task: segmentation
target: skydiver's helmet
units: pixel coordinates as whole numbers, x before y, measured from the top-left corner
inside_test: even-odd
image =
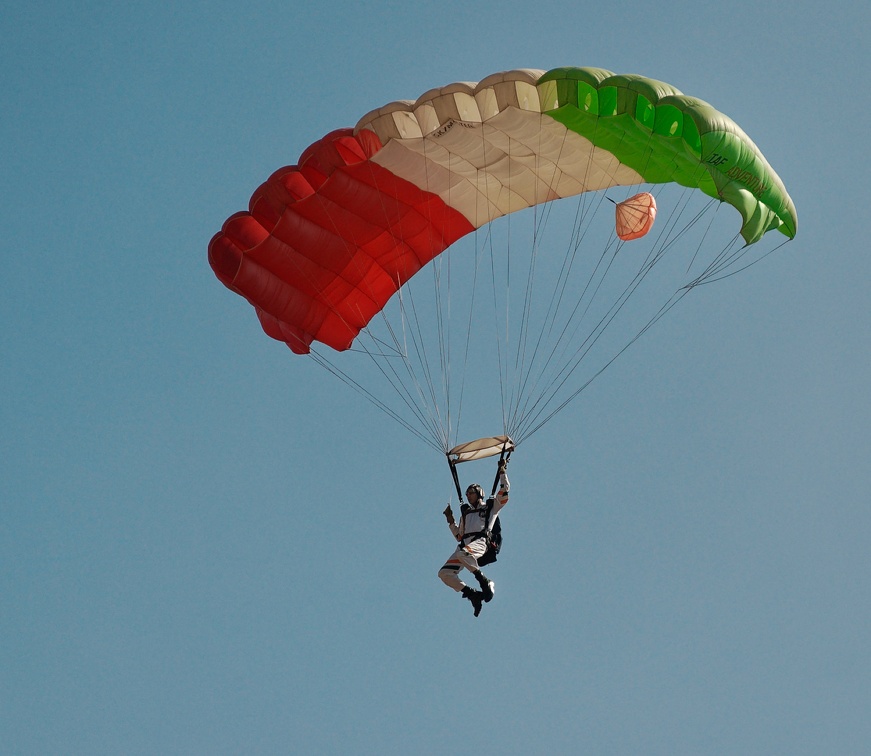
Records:
[[[468,486],[466,492],[467,499],[470,492],[476,492],[478,497],[475,506],[478,507],[483,505],[485,501],[484,491],[481,485],[476,483]]]

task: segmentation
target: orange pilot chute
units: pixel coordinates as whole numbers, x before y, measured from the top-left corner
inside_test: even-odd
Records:
[[[624,241],[628,241],[640,238],[647,234],[652,227],[655,220],[657,208],[655,198],[649,192],[642,192],[622,202],[616,204],[616,231],[618,238]]]

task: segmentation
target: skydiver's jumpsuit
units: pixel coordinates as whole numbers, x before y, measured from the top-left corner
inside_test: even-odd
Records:
[[[500,510],[508,503],[510,483],[504,471],[500,477],[500,487],[486,523],[483,519],[487,509],[485,501],[479,501],[477,507],[470,509],[462,515],[459,524],[449,524],[450,530],[460,544],[438,572],[439,578],[447,585],[460,593],[465,586],[458,573],[464,567],[472,573],[479,569],[477,559],[483,556],[487,549],[487,542],[484,531],[492,531]]]

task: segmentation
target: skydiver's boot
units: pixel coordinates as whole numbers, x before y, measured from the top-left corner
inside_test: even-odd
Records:
[[[480,570],[473,573],[481,588],[482,597],[484,602],[488,602],[491,601],[494,595],[495,585],[493,581],[488,580]]]
[[[483,593],[474,590],[466,585],[462,590],[462,596],[470,601],[474,609],[474,615],[475,617],[479,616],[483,603]]]

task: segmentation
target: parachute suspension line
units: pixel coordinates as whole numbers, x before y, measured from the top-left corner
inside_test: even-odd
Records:
[[[450,249],[448,249],[432,261],[432,279],[435,307],[438,353],[438,363],[441,381],[442,395],[446,397],[444,435],[449,439],[450,429],[450,396],[446,376],[446,363],[448,359],[446,355],[449,345],[447,343],[446,318],[449,317],[450,303],[444,304],[442,296],[442,273],[446,268],[448,298],[450,295],[449,264],[450,254]],[[448,310],[447,316],[444,310],[446,306]]]
[[[524,299],[524,307],[520,330],[522,335],[518,340],[520,359],[515,384],[519,390],[525,371],[530,316],[535,288],[537,258],[540,248],[541,238],[546,229],[554,203],[548,201],[543,203],[536,202],[533,208],[533,233],[529,269]],[[568,130],[563,135],[559,153],[553,165],[553,172],[550,183],[544,183],[549,190],[545,196],[557,194],[554,187],[556,179],[558,161],[567,138]],[[537,200],[540,190],[538,177],[542,175],[541,164],[541,131],[538,132],[539,148],[535,152],[536,167],[535,171],[536,181],[534,196]],[[512,406],[516,403],[512,399]]]
[[[564,325],[559,336],[553,344],[535,381],[532,390],[525,392],[527,397],[519,417],[525,416],[529,410],[529,403],[533,397],[540,397],[547,391],[547,387],[539,394],[539,385],[557,356],[556,364],[563,364],[571,340],[577,333],[596,297],[617,255],[617,247],[606,264],[604,264],[615,241],[613,236],[611,240],[604,248],[582,290],[581,294]],[[595,207],[596,212],[601,208],[605,196],[601,196]],[[574,322],[575,326],[570,338],[565,338]],[[558,372],[550,382],[551,384],[560,377]],[[592,293],[586,298],[592,287]],[[554,324],[557,318],[554,314]],[[574,253],[578,252],[576,247]]]
[[[701,283],[715,275],[720,271],[726,268],[736,260],[742,257],[747,247],[746,244],[741,245],[741,239],[740,234],[736,234],[730,241],[708,264],[706,268],[692,281],[687,286],[691,288]]]
[[[588,380],[571,394],[558,406],[553,410],[540,422],[524,434],[523,438],[527,439],[540,429],[580,394],[620,356],[645,333],[677,304],[687,293],[699,283],[698,280],[683,287],[673,294],[667,302],[661,306],[658,312],[641,328],[637,334]],[[733,242],[726,246],[731,246]]]
[[[505,347],[504,364],[505,378],[504,387],[500,380],[501,398],[501,409],[503,417],[503,430],[505,430],[506,400],[510,395],[511,376],[510,369],[511,335],[511,311],[510,304],[512,299],[511,290],[512,256],[512,239],[513,213],[508,213],[506,219],[505,264],[504,314],[505,332]],[[494,277],[494,310],[498,311],[498,302],[499,290],[495,285]],[[509,186],[507,187],[510,196],[510,176],[511,142],[509,138],[508,144]],[[491,241],[490,248],[491,266],[495,266],[495,252]]]
[[[440,426],[437,419],[433,414],[432,405],[424,398],[424,390],[418,378],[408,354],[402,289],[399,289],[400,309],[400,318],[403,328],[403,337],[401,345],[390,320],[382,313],[381,317],[387,330],[393,339],[411,384],[414,388],[420,401],[427,414],[415,403],[407,386],[390,361],[385,361],[396,379],[396,384],[392,381],[380,363],[376,365],[394,389],[418,420],[423,427],[427,428],[434,439],[444,441],[439,430]],[[412,332],[412,341],[416,348],[417,343]],[[367,328],[366,334],[372,337]]]
[[[564,367],[557,373],[532,406],[525,414],[533,423],[554,399],[563,386],[616,317],[656,263],[676,239],[663,240],[661,234],[656,246],[662,245],[658,251],[653,251],[620,296],[592,330],[570,358],[566,359],[564,349],[559,361]],[[580,326],[579,320],[572,335],[572,341]],[[698,220],[698,216],[687,225],[692,225]],[[678,238],[687,230],[686,228],[678,234]],[[540,403],[542,407],[535,413],[536,408]],[[617,354],[624,352],[623,348]],[[611,365],[612,359],[606,365]],[[523,437],[523,431],[518,434]]]
[[[706,240],[717,214],[716,212],[712,214],[704,233],[701,238],[691,259],[687,266],[686,273],[688,275],[698,256]],[[718,203],[717,210],[718,212],[720,205],[723,203]]]
[[[417,419],[418,423],[429,432],[430,436],[438,443],[440,436],[438,423],[433,419],[431,411],[427,407],[428,417],[418,408],[409,391],[391,363],[378,361],[373,358],[373,363],[409,410]],[[393,377],[385,370],[385,365],[390,368]],[[418,384],[415,383],[415,387],[419,389]]]
[[[487,222],[483,241],[480,232],[481,224],[476,228],[474,236],[474,265],[472,275],[472,290],[469,298],[469,314],[467,326],[460,397],[460,405],[464,396],[465,376],[468,369],[471,339],[478,289],[479,270],[485,254],[489,248],[494,307],[495,342],[497,354],[497,371],[499,379],[501,404],[504,430],[504,413],[505,399],[503,359],[498,321],[498,298],[496,292],[494,264],[493,229],[493,222]],[[496,197],[491,203],[486,174],[482,181],[480,177],[482,169],[478,168],[476,185],[485,191],[480,191],[476,202],[484,201],[481,207],[476,206],[476,216],[486,212],[488,218],[493,214],[490,206],[498,209],[498,196],[501,189],[496,189]],[[487,138],[487,127],[483,122],[480,130],[481,138],[481,163],[487,166],[491,161],[487,153],[491,146]],[[510,230],[511,214],[507,213],[506,223]],[[511,141],[509,137],[508,161],[510,167],[510,147]],[[456,430],[459,435],[459,416]],[[499,148],[494,146],[495,151],[500,152]],[[506,309],[509,299],[506,295]]]
[[[453,393],[451,389],[452,374],[451,353],[451,332],[453,303],[452,298],[452,272],[453,248],[449,246],[447,261],[447,311],[446,334],[446,349],[443,369],[444,373],[444,390],[447,401],[447,422],[448,438],[451,438],[453,399]]]
[[[546,331],[550,335],[557,320],[559,311],[558,307],[551,313],[550,307],[543,326],[539,331],[539,337],[527,370],[522,380],[517,403],[512,410],[511,434],[516,437],[522,435],[523,418],[533,411],[538,401],[529,406],[534,396],[538,395],[540,399],[547,394],[549,387],[557,383],[565,368],[555,374],[540,396],[537,394],[540,381],[545,377],[555,355],[560,354],[558,363],[562,364],[569,347],[569,342],[563,340],[580,310],[581,314],[572,332],[572,340],[579,329],[598,294],[616,257],[620,245],[614,246],[614,252],[599,278],[585,307],[581,310],[584,299],[593,284],[611,245],[609,242],[588,280],[581,297],[576,304],[533,383],[533,389],[527,392],[526,388],[534,368],[539,347]],[[595,337],[585,351],[583,343],[575,353],[583,352],[583,357],[595,343],[603,330],[608,325],[619,310],[609,319],[606,315],[591,332],[584,343]],[[595,150],[589,150],[584,176],[584,186],[588,185],[590,174],[594,161]],[[584,235],[579,233],[573,248],[571,239],[569,244],[570,254],[566,256],[573,262]],[[560,305],[568,280],[567,275],[561,286],[559,277],[555,291],[560,291],[558,299]],[[605,193],[601,193],[597,202],[590,202],[594,215],[601,209]],[[587,225],[584,221],[586,212],[577,214],[581,216],[580,228],[586,229]],[[582,200],[579,204],[579,210],[587,205]],[[559,382],[557,390],[561,387],[563,382]],[[573,227],[573,239],[576,231]],[[580,196],[585,199],[584,192]],[[525,395],[525,400],[520,404]]]
[[[525,362],[532,298],[534,287],[538,248],[538,240],[536,228],[536,224],[538,217],[538,206],[534,206],[533,211],[533,236],[524,292],[524,297],[514,362],[514,376],[510,402],[511,406],[514,406],[515,398],[519,396],[520,386],[519,382],[522,375]]]
[[[539,421],[540,417],[554,399],[560,389],[577,368],[592,346],[586,344],[590,337],[581,345],[573,358],[574,363],[567,371],[565,367],[561,373],[565,373],[558,385],[549,387],[548,391],[549,395],[543,402],[541,397],[536,403],[542,405],[533,417],[531,410],[526,423],[520,433],[521,438],[526,439],[539,430],[584,390],[649,329],[677,304],[698,282],[697,278],[696,281],[681,288],[672,295],[652,318],[639,330],[637,334],[599,369],[596,373]],[[608,321],[594,338],[598,340],[605,328],[623,307],[631,294],[640,284],[643,278],[665,251],[693,226],[713,204],[709,202],[674,238],[665,240],[661,249],[653,261],[646,265],[646,270],[640,271],[633,282],[613,308]],[[726,247],[732,246],[732,241]]]
[[[426,444],[439,452],[444,452],[434,441],[409,423],[391,408],[385,404],[359,383],[333,364],[323,355],[312,349],[309,354],[313,361],[363,396],[378,408]]]
[[[743,271],[761,261],[771,254],[775,252],[793,239],[787,238],[779,244],[764,254],[743,266],[735,270],[717,277],[703,280],[694,285],[700,285],[714,283],[723,280]]]
[[[390,334],[409,377],[409,381],[415,389],[423,407],[427,411],[425,415],[422,409],[415,403],[408,387],[390,360],[379,361],[375,359],[376,355],[368,351],[361,342],[362,349],[368,354],[387,381],[417,419],[421,426],[427,429],[434,439],[440,440],[439,424],[433,415],[431,406],[424,400],[423,391],[407,352],[407,346],[401,346],[398,338],[391,323],[382,313],[382,318],[386,328]],[[385,369],[385,365],[389,368],[396,380],[392,380]],[[369,329],[365,329],[361,333],[373,339]],[[400,301],[402,296],[400,288]]]
[[[474,319],[477,290],[479,266],[484,246],[479,247],[478,242],[480,238],[480,223],[475,229],[473,248],[474,253],[471,291],[467,297],[469,310],[463,354],[462,366],[459,372],[460,388],[456,403],[456,421],[454,426],[455,438],[459,436],[459,429],[465,392],[465,379],[469,364],[469,356],[471,349],[472,326]],[[477,179],[473,184],[480,189],[476,201],[476,216],[485,213],[489,216],[491,211],[488,205],[489,197],[484,196],[484,204],[482,208],[477,207],[481,199],[481,187],[487,188],[488,184],[485,177],[481,179],[482,168],[476,168]],[[487,155],[489,144],[487,140],[487,127],[482,120],[480,129],[482,164],[488,164]],[[484,244],[489,241],[492,251],[492,225],[487,222]],[[453,400],[453,392],[450,385],[446,385],[446,394],[450,407]],[[448,299],[448,315],[450,320],[451,297],[449,288]],[[452,252],[453,248],[448,248],[447,253]],[[493,202],[492,206],[497,207],[497,203]],[[437,297],[437,301],[441,302],[441,297]],[[448,190],[450,196],[451,186]]]
[[[447,417],[446,438],[456,437],[459,432],[459,423],[461,418],[465,384],[465,378],[470,348],[472,318],[474,310],[475,284],[477,277],[477,258],[476,256],[472,290],[469,300],[469,327],[467,331],[462,366],[459,372],[460,389],[459,396],[455,398],[452,386],[453,372],[451,361],[451,330],[453,302],[451,280],[453,247],[449,247],[440,257],[439,262],[444,258],[446,264],[447,294],[446,298],[442,298],[440,287],[436,287],[435,298],[438,317],[437,322],[440,359]],[[482,142],[482,151],[486,152],[486,137],[483,121],[480,130]],[[448,149],[448,172],[452,169],[451,162],[455,155]],[[452,185],[448,185],[448,204],[450,204]],[[478,231],[476,227],[474,237],[478,239]],[[477,181],[476,185],[480,186],[482,182]],[[479,174],[481,169],[476,169]]]
[[[526,363],[526,343],[529,326],[528,318],[523,327],[523,343],[524,357],[516,379],[516,399],[512,397],[509,419],[505,429],[506,435],[511,435],[510,430],[524,394],[526,385],[533,370],[546,328],[551,333],[558,307],[554,308],[554,303],[559,301],[558,291],[565,289],[574,257],[574,253],[562,256],[562,263],[553,291],[548,301],[548,308],[541,328],[537,328],[538,335],[530,360]],[[542,205],[542,218],[535,221],[532,253],[533,261],[538,252],[539,240],[548,225],[554,202],[547,202]],[[567,140],[569,131],[563,133],[559,151],[552,165],[553,169],[549,181],[544,182],[548,196],[558,196],[557,187],[558,183],[559,165]],[[542,151],[538,149],[536,153],[536,177],[543,174],[540,164]],[[578,210],[576,213],[569,245],[574,237],[578,226]],[[542,134],[539,130],[539,148],[541,147]],[[536,184],[536,198],[541,188]],[[530,306],[532,291],[527,291],[530,298]]]
[[[746,255],[750,245],[741,243],[740,234],[736,234],[730,243],[721,253],[695,280],[688,284],[688,288],[692,288],[698,285],[710,283],[721,280],[744,270],[783,246],[784,242],[763,255],[738,269],[727,273],[723,273]],[[730,251],[730,247],[736,247]]]
[[[414,348],[416,360],[422,374],[428,400],[421,396],[422,401],[428,406],[430,415],[439,430],[437,434],[443,446],[442,451],[449,449],[449,427],[442,415],[442,405],[438,398],[429,355],[427,349],[420,318],[418,314],[413,295],[414,286],[406,286],[399,290],[401,298],[404,290],[409,307],[404,306],[404,299],[399,300],[402,302],[401,312],[403,320],[403,328],[407,324]],[[442,314],[440,298],[438,294],[440,290],[440,275],[441,255],[438,260],[432,260],[433,287],[436,292],[436,317],[439,336],[439,361],[444,385],[444,341],[442,327]],[[423,159],[425,174],[425,185],[429,187],[430,158],[427,154],[428,141],[423,138]],[[411,317],[407,317],[410,311]]]
[[[357,381],[353,379],[335,365],[324,355],[312,349],[309,353],[312,357],[313,361],[368,399],[371,403],[426,443],[440,451],[449,448],[445,440],[440,447],[429,438],[409,423],[405,419]],[[424,428],[428,428],[432,438],[438,441],[441,436],[432,425],[428,424],[418,408],[410,401],[401,380],[392,381],[377,358],[384,356],[380,352],[373,352],[358,341],[359,348],[352,351],[365,353],[385,376],[392,387]],[[339,238],[343,238],[326,203],[319,197],[320,204],[332,226],[332,231]],[[310,274],[300,269],[298,272],[309,282],[316,291],[322,291],[315,283]],[[350,326],[340,312],[330,306],[330,311],[343,323]],[[407,356],[398,348],[396,353],[407,361]],[[376,344],[385,345],[385,342],[372,338]],[[396,374],[391,364],[391,370]]]
[[[472,280],[472,290],[469,300],[469,311],[462,367],[460,374],[460,388],[457,406],[457,414],[455,430],[458,437],[460,424],[464,394],[466,370],[468,369],[468,362],[471,340],[472,327],[475,309],[475,300],[477,292],[477,283],[480,260],[483,250],[483,244],[480,254],[478,248],[478,230],[476,229],[474,234],[475,242],[474,246],[475,258]],[[490,227],[488,223],[485,239],[490,238]],[[500,385],[501,383],[501,368],[500,370]]]
[[[548,330],[548,336],[552,333],[552,329],[556,323],[570,275],[579,249],[584,239],[588,226],[585,222],[588,211],[586,193],[582,193],[579,197],[571,236],[569,240],[569,253],[563,261],[563,269],[562,284],[555,288],[556,302],[554,314]],[[601,206],[602,198],[600,199],[597,207]]]
[[[512,334],[512,295],[511,291],[513,259],[513,231],[515,223],[514,212],[506,212],[504,220],[505,233],[504,250],[498,251],[504,259],[504,285],[497,282],[497,253],[492,232],[486,240],[486,251],[489,255],[491,288],[493,300],[493,323],[499,375],[500,403],[503,433],[507,433],[506,427],[507,409],[510,403]],[[507,182],[497,189],[497,194],[504,190],[510,206],[513,191],[511,170],[513,139],[506,133],[506,150],[503,154],[507,157],[508,173]]]
[[[503,362],[502,336],[499,321],[499,307],[498,290],[496,282],[495,256],[492,238],[488,227],[488,232],[481,249],[482,256],[486,246],[489,250],[489,254],[494,315],[493,319],[497,357],[500,393],[503,431],[506,426],[506,406],[505,402],[508,364],[507,360],[508,344],[507,337],[508,329],[507,316],[508,298],[506,294],[506,311],[505,358]]]
[[[542,240],[548,226],[555,203],[548,201],[542,204],[536,204],[533,210],[533,234],[531,242],[530,259],[524,295],[524,306],[518,341],[519,359],[516,363],[516,373],[514,379],[507,434],[513,425],[517,410],[524,396],[526,383],[535,363],[538,350],[541,341],[543,328],[537,326],[535,330],[538,334],[534,347],[530,350],[530,330],[532,326],[532,315],[533,305],[538,299],[536,292],[540,279],[538,275],[539,255],[543,254]],[[555,187],[559,158],[565,145],[568,131],[566,131],[561,142],[550,183],[544,183],[548,190],[544,196],[556,195]],[[540,149],[536,153],[536,176],[541,176]],[[554,297],[550,297],[548,312],[552,306]],[[565,256],[562,256],[563,263],[561,269],[565,269]],[[536,197],[540,191],[537,185]]]
[[[406,369],[416,388],[419,399],[426,409],[432,434],[441,443],[443,451],[449,448],[448,440],[441,417],[440,406],[433,381],[426,350],[426,340],[423,335],[423,330],[414,300],[414,286],[398,287],[400,319],[403,331],[403,342],[406,346],[410,335],[417,364],[422,374],[422,379],[418,379],[418,372],[411,360],[407,347],[403,350],[406,360]],[[409,311],[406,305],[406,298],[410,307],[412,318],[407,317]],[[430,165],[426,160],[427,171]],[[410,279],[412,275],[407,275],[406,280]],[[424,395],[428,393],[429,399]]]
[[[563,409],[578,395],[584,390],[640,337],[658,316],[653,319],[623,347],[613,356],[591,377],[580,387],[572,393],[538,423],[533,425],[548,407],[565,383],[581,363],[586,355],[622,307],[622,303],[614,312],[604,325],[600,321],[601,328],[583,352],[569,369],[562,369],[565,374],[559,384],[554,387],[549,387],[550,395],[545,401],[538,400],[524,419],[525,425],[518,432],[522,439],[527,439]],[[533,415],[533,411],[540,402],[542,407]],[[586,341],[590,341],[590,336]]]
[[[421,335],[420,341],[421,351],[424,356],[423,364],[435,412],[438,417],[445,451],[450,447],[449,441],[450,435],[450,395],[446,387],[445,356],[444,314],[441,296],[441,275],[446,255],[450,255],[450,249],[430,261],[436,312],[435,311],[438,349],[438,361],[441,378],[442,396],[446,397],[444,411],[446,416],[442,417],[441,405],[438,400],[429,359],[426,352],[425,341]],[[429,159],[427,153],[428,142],[425,137],[423,141],[426,178],[425,185],[429,190]],[[450,173],[450,156],[448,169]],[[419,330],[419,320],[416,315]]]
[[[413,318],[407,320],[418,366],[423,374],[423,378],[429,398],[428,402],[424,399],[430,409],[430,413],[434,421],[440,428],[439,436],[443,441],[444,449],[450,448],[447,437],[441,417],[440,406],[433,381],[429,358],[426,348],[426,340],[423,334],[420,318],[412,295],[413,287],[405,287],[405,299],[408,301]],[[404,308],[402,309],[404,319],[409,310]]]
[[[745,255],[749,246],[745,243],[730,252],[726,251],[708,267],[699,282],[707,282],[713,280],[718,280],[727,276],[722,273],[727,270]],[[740,244],[740,236],[736,235],[733,240],[734,245]]]
[[[549,323],[548,334],[549,338],[558,319],[558,315],[568,282],[570,273],[589,226],[587,222],[587,217],[591,212],[594,216],[601,208],[605,195],[600,195],[596,203],[587,202],[586,193],[580,195],[575,217],[575,223],[569,243],[569,254],[564,261],[565,274],[560,287],[554,314]],[[594,270],[585,287],[580,300],[590,286],[597,269]],[[607,246],[600,259],[599,265],[607,253]],[[576,302],[575,310],[579,307]]]
[[[451,384],[452,379],[451,358],[451,349],[452,297],[451,280],[452,258],[453,248],[449,247],[439,257],[438,265],[433,267],[434,277],[440,366],[442,374],[442,385],[446,406],[446,420],[445,437],[450,440],[452,433],[452,420],[454,399]],[[441,274],[443,261],[444,263],[447,293],[445,298],[441,294]],[[448,172],[452,173],[452,162],[455,154],[448,149]],[[450,203],[452,187],[448,186],[448,203]],[[457,406],[456,412],[461,414],[461,406]],[[481,133],[484,140],[484,129],[482,123]],[[465,378],[464,367],[461,379]]]
[[[615,247],[612,254],[608,254],[614,245],[612,241],[603,251],[577,302],[546,359],[543,368],[530,391],[517,420],[517,429],[515,433],[522,438],[521,427],[525,419],[534,411],[555,385],[554,394],[558,391],[564,381],[560,382],[560,378],[568,368],[574,358],[566,356],[571,344],[582,325],[616,258],[619,246]],[[581,352],[585,356],[595,343],[604,328],[608,313],[590,331],[586,338],[576,350],[575,355]],[[552,376],[547,378],[547,371],[554,362],[558,365],[564,365]],[[541,380],[546,380],[544,388],[538,388]],[[585,298],[592,286],[593,290],[585,303]],[[566,337],[574,323],[571,335]],[[545,406],[553,397],[544,401]]]
[[[547,227],[553,207],[553,202],[548,202],[540,206],[536,205],[534,210],[533,234],[529,273],[525,295],[524,318],[521,326],[522,336],[522,348],[516,382],[519,387],[517,394],[519,400],[523,393],[523,387],[535,362],[538,346],[541,340],[542,329],[538,329],[539,337],[533,350],[531,358],[527,362],[527,353],[528,339],[531,320],[530,316],[533,303],[537,296],[535,293],[538,256],[541,250],[541,239]],[[553,305],[551,297],[548,313]],[[561,268],[565,268],[565,257]],[[547,324],[547,314],[544,320]]]
[[[656,244],[664,243],[663,253],[672,245],[678,241],[690,228],[694,227],[697,221],[710,210],[714,203],[719,207],[717,200],[712,199],[700,209],[696,216],[687,223],[681,231],[675,231],[692,198],[692,190],[685,187],[675,205],[675,209],[671,214],[664,226],[659,231],[656,238]]]
[[[559,286],[559,277],[555,291],[559,290],[556,307],[553,312],[553,317],[544,321],[547,326],[548,334],[552,333],[553,328],[556,323],[563,295],[569,280],[568,276],[588,227],[587,218],[591,212],[594,216],[601,206],[603,198],[601,194],[596,202],[587,196],[590,192],[584,190],[579,195],[578,207],[575,217],[575,221],[569,243],[571,247],[568,266],[564,257],[563,267],[566,271],[566,275],[562,280],[562,287]],[[590,175],[594,162],[595,149],[591,149],[588,154],[582,184],[585,188],[589,185]],[[568,132],[564,135],[560,155],[564,146]]]
[[[539,422],[523,432],[522,438],[525,440],[531,437],[569,404],[609,367],[656,322],[678,302],[689,291],[686,289],[674,294],[671,298],[647,324],[625,345],[585,382],[564,400]],[[550,400],[541,408],[543,412]],[[541,415],[540,411],[532,423]]]
[[[579,299],[544,362],[539,368],[531,388],[527,390],[528,383],[541,345],[552,335],[553,329],[559,317],[559,307],[568,282],[568,278],[586,229],[581,219],[581,224],[574,227],[561,272],[562,282],[558,279],[543,325],[539,332],[535,350],[520,391],[520,396],[525,398],[522,409],[520,401],[514,406],[511,423],[512,438],[516,432],[514,429],[519,417],[524,415],[532,398],[538,395],[538,386],[546,374],[549,367],[583,301],[608,251],[606,247],[585,286]],[[587,203],[579,201],[575,219],[585,218],[590,211],[589,207],[582,210]],[[595,207],[594,214],[602,205],[604,196],[600,197]],[[592,297],[581,318],[592,303]],[[555,299],[558,305],[551,310]],[[604,273],[596,291],[604,278]]]
[[[578,246],[574,241],[578,230],[578,219],[581,208],[581,202],[579,201],[577,207],[573,224],[572,234],[569,239],[567,253],[563,258],[561,266],[553,292],[548,302],[548,309],[543,321],[547,329],[548,337],[552,332],[573,265],[576,257]],[[545,329],[543,326],[539,331],[539,337],[537,341],[530,368],[534,362],[540,345],[545,335]]]
[[[557,374],[528,414],[533,420],[540,415],[548,405],[557,395],[559,391],[578,367],[589,352],[598,341],[628,301],[631,296],[640,285],[659,257],[653,260],[648,261],[612,306],[591,331],[572,357],[566,360],[563,356],[564,366]],[[538,403],[542,405],[540,410],[532,417],[532,413]]]
[[[504,431],[508,436],[517,409],[523,398],[525,385],[532,370],[543,330],[538,329],[538,338],[531,357],[527,360],[532,308],[535,295],[537,262],[541,246],[541,239],[547,226],[553,206],[553,202],[535,203],[532,208],[533,218],[533,232],[528,270],[515,357],[515,367],[508,409],[508,418]],[[568,132],[565,131],[559,153],[553,164],[553,172],[550,183],[544,183],[548,189],[547,195],[556,194],[555,187],[559,158],[565,145]],[[534,173],[536,177],[541,176],[540,148],[535,155],[536,164]],[[537,177],[533,197],[537,199],[541,190]],[[539,131],[539,146],[542,137]]]
[[[403,333],[402,341],[400,342],[391,323],[383,310],[379,314],[396,347],[397,352],[403,360],[408,377],[426,411],[427,418],[411,399],[410,392],[392,364],[389,365],[402,391],[389,378],[381,365],[376,365],[386,377],[402,400],[411,410],[423,427],[428,428],[434,439],[441,442],[443,449],[449,448],[438,413],[438,406],[422,346],[424,340],[414,304],[411,286],[407,292],[415,322],[417,334],[410,328],[411,322],[408,318],[404,300],[404,287],[400,286],[401,278],[398,278],[396,284],[399,301],[400,321]],[[408,347],[408,336],[410,332],[418,363],[421,367],[430,397],[430,402],[425,398],[424,389],[410,358]],[[389,222],[389,231],[395,238],[402,239],[401,216],[398,230]],[[389,220],[389,214],[385,205],[384,193],[378,193],[384,217]],[[374,185],[378,186],[377,176],[370,165],[370,175]],[[406,281],[410,279],[413,272],[406,269],[404,277]],[[364,330],[374,339],[368,328]]]
[[[533,266],[539,250],[540,239],[547,227],[553,205],[547,198],[559,196],[557,190],[560,160],[569,134],[567,129],[563,134],[558,153],[552,164],[553,168],[549,180],[543,182],[548,190],[544,198],[539,198],[540,185],[536,181],[535,208],[535,217],[530,271],[534,273]],[[522,326],[523,358],[515,383],[517,390],[512,396],[509,418],[505,426],[505,434],[510,436],[510,430],[513,425],[517,410],[524,395],[526,385],[533,370],[544,333],[544,328],[537,328],[538,334],[530,361],[526,364],[526,348],[529,326],[529,306],[525,312],[527,316]],[[564,256],[553,294],[548,301],[548,309],[543,322],[547,324],[553,310],[556,293],[565,273],[572,268],[567,255]],[[538,130],[538,148],[535,152],[536,167],[535,175],[544,177],[541,165],[542,131]],[[532,286],[535,282],[530,277],[526,295],[530,307],[532,302]],[[538,207],[542,208],[541,219],[538,218]]]

